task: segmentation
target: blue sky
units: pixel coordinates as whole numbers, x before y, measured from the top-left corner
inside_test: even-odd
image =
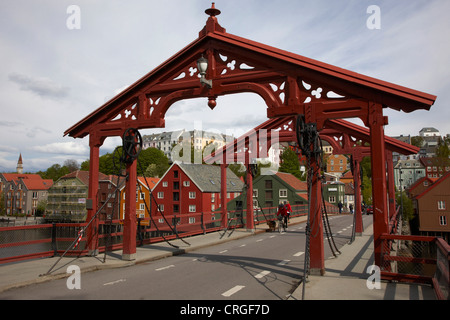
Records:
[[[151,0],[114,1],[10,0],[0,2],[0,57],[3,65],[0,71],[0,105],[2,109],[0,120],[0,172],[15,171],[19,152],[23,155],[25,171],[43,170],[56,163],[62,164],[66,159],[85,160],[89,157],[88,139],[75,139],[63,136],[64,131],[197,38],[207,19],[204,10],[212,5],[210,0],[173,0],[164,2]],[[436,95],[438,99],[430,112],[418,111],[410,114],[389,110],[384,111],[390,120],[385,133],[392,136],[403,134],[418,135],[420,128],[433,126],[445,134],[450,133],[450,39],[447,35],[450,30],[450,0],[418,1],[295,0],[218,0],[215,5],[223,12],[218,18],[221,25],[230,33],[373,77]],[[201,128],[242,133],[266,120],[265,107],[261,98],[252,94],[218,97],[216,110],[209,111],[204,98],[178,102],[166,114],[166,130]],[[371,4],[380,7],[381,28],[377,30],[367,29],[366,22],[370,15],[366,11]],[[70,30],[66,24],[68,17],[67,8],[74,3],[80,8],[80,29]],[[109,137],[100,151],[109,153],[120,141]],[[160,130],[143,130],[143,134]]]

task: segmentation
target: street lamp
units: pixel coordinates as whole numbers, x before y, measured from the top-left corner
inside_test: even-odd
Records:
[[[207,80],[205,76],[206,76],[206,72],[208,68],[208,60],[202,56],[197,60],[197,65],[201,79],[200,77],[200,82],[202,85],[206,85],[210,90],[212,87],[212,80]]]

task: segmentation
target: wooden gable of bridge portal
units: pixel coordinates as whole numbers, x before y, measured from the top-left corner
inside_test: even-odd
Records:
[[[383,107],[400,111],[411,112],[420,109],[429,110],[436,98],[432,95],[376,79],[230,34],[219,24],[216,16],[221,12],[213,7],[205,11],[209,16],[197,39],[159,66],[112,99],[67,130],[63,135],[81,139],[89,134],[90,142],[90,172],[89,199],[96,204],[99,148],[106,137],[122,135],[127,128],[161,128],[165,126],[165,114],[174,102],[185,99],[205,97],[210,107],[215,108],[219,96],[252,91],[262,97],[266,104],[268,118],[284,117],[291,115],[304,115],[306,123],[315,123],[320,131],[326,120],[359,117],[370,130],[372,159],[374,215],[375,263],[379,262],[381,249],[380,234],[387,231],[386,172],[384,161],[384,127],[387,123],[387,118],[383,116]],[[126,206],[130,211],[126,214],[130,220],[125,222],[124,237],[124,255],[132,257],[135,252],[133,224],[135,206],[131,192],[127,192]],[[196,61],[203,56],[209,61],[205,78],[212,81],[212,87],[201,85]],[[134,190],[133,181],[137,177],[135,160],[127,169],[129,173],[127,190]],[[315,263],[323,266],[323,247],[321,259],[311,258],[310,268],[315,268]],[[320,215],[320,206],[312,209],[315,215]],[[88,220],[95,212],[95,207],[88,211]],[[96,239],[88,239],[93,246]],[[322,221],[314,216],[313,221]],[[125,239],[131,241],[126,246]],[[321,240],[316,244],[322,247]],[[97,251],[91,246],[90,251]],[[94,223],[91,230],[96,228]]]
[[[367,124],[369,103],[407,112],[419,109],[429,110],[436,98],[435,96],[376,79],[233,35],[228,33],[220,26],[214,13],[209,12],[210,16],[198,38],[165,62],[70,128],[63,134],[76,138],[82,138],[94,132],[100,137],[117,136],[127,128],[150,128],[165,127],[164,115],[174,102],[185,99],[203,97],[208,98],[210,107],[214,108],[216,98],[222,95],[245,92],[252,92],[262,96],[267,106],[267,114],[269,118],[297,114],[311,113],[312,121],[322,123],[325,119],[359,117]],[[207,57],[209,64],[206,78],[212,80],[212,88],[200,85],[197,61],[201,56]]]

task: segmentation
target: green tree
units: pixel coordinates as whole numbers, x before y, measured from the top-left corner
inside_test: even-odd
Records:
[[[169,161],[162,151],[158,149],[154,148],[148,148],[141,151],[138,158],[137,170],[137,174],[142,176],[146,171],[150,164],[156,164],[156,176],[161,177],[169,167]],[[116,153],[107,153],[99,157],[99,171],[104,174],[108,175],[113,174],[117,174],[120,167],[124,169],[124,165],[120,163],[121,147],[116,149]],[[89,171],[89,160],[85,160],[81,165],[81,170]]]
[[[300,170],[300,163],[297,154],[293,150],[289,148],[285,148],[281,156],[281,164],[279,168],[279,171],[292,174],[293,175],[299,179],[304,180],[305,180]]]
[[[436,150],[436,157],[441,159],[442,162],[448,162],[448,161],[450,157],[450,150],[449,145],[450,141],[447,139],[444,138],[439,140]]]
[[[372,204],[372,181],[371,176],[372,178],[371,163],[371,158],[369,157],[364,157],[360,164],[362,172],[362,183],[361,181],[362,191],[363,201],[364,201],[366,205],[368,205]]]
[[[414,216],[414,212],[412,200],[407,196],[405,192],[397,192],[396,195],[396,204],[400,206],[400,211],[398,212],[403,212],[403,219],[407,221],[413,220]]]
[[[415,136],[411,138],[411,143],[412,145],[420,148],[421,147],[422,147],[424,139],[422,138],[424,137],[419,136]]]
[[[66,166],[62,166],[59,164],[53,164],[52,166],[48,168],[45,172],[39,171],[41,172],[36,172],[44,179],[51,179],[54,181],[58,180],[61,177],[71,172],[70,171]]]

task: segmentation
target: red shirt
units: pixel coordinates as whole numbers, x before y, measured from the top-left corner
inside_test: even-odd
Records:
[[[281,217],[282,215],[283,217],[287,215],[287,211],[285,206],[283,206],[279,208],[277,214],[278,217],[281,213]]]

